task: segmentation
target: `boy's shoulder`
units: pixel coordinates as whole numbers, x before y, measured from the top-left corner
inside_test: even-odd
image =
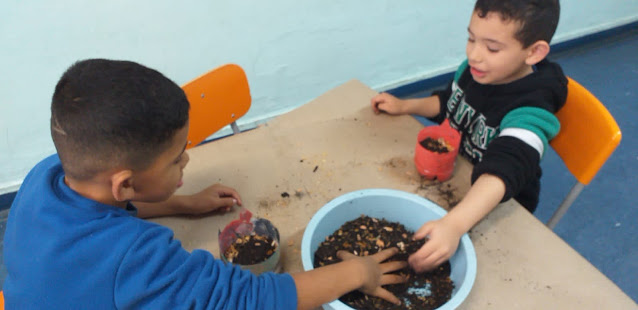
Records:
[[[51,188],[53,178],[57,175],[63,174],[62,166],[59,158],[57,154],[53,154],[40,161],[32,168],[24,179],[20,187],[12,205],[19,202],[19,197],[23,195],[37,195]]]

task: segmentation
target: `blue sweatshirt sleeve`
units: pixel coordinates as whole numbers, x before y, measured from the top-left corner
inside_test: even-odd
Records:
[[[119,309],[297,309],[297,293],[292,275],[268,273],[257,276],[248,271],[242,270],[237,266],[224,264],[221,260],[215,259],[208,251],[194,250],[191,254],[182,248],[180,242],[173,239],[172,231],[160,226],[153,226],[143,230],[124,256],[116,276],[114,291],[115,303]]]

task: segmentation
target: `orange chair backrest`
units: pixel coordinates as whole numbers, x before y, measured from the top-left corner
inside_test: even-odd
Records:
[[[249,110],[251,103],[251,97],[247,78],[242,68],[234,64],[228,64],[213,70],[181,86],[190,102],[190,124],[187,148],[194,147],[218,130],[240,118]]]
[[[566,165],[568,169],[578,181],[586,185],[590,182],[621,141],[621,132],[614,118],[600,101],[584,87],[572,79],[568,77],[568,90],[566,104],[555,114],[561,123],[560,133],[549,143]]]
[[[3,293],[4,292],[0,291],[0,310],[3,310],[4,308],[4,298]]]

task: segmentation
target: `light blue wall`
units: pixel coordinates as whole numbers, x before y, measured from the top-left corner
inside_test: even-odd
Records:
[[[250,123],[288,111],[316,97],[322,93],[354,77],[379,91],[450,71],[463,59],[467,25],[474,0],[429,1],[417,0],[338,1],[334,0],[222,1],[112,0],[108,1],[38,0],[29,1],[1,0],[0,5],[0,193],[15,190],[30,168],[42,158],[54,152],[48,128],[50,98],[57,79],[70,64],[79,59],[98,57],[133,60],[157,69],[180,84],[224,63],[235,62],[247,71],[253,97],[253,106],[242,122]],[[562,0],[562,18],[554,42],[566,40],[638,20],[638,0]]]

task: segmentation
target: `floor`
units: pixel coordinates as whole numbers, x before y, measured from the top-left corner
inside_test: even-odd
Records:
[[[632,194],[638,187],[638,140],[634,133],[638,132],[638,48],[638,26],[618,34],[551,55],[551,59],[561,64],[566,74],[578,81],[598,97],[607,107],[615,118],[623,132],[623,140],[618,148],[594,179],[585,189],[555,229],[556,233],[620,287],[625,293],[638,302],[638,204]],[[575,181],[555,153],[548,151],[542,163],[543,175],[540,203],[535,215],[545,223]],[[0,241],[3,237],[8,210],[1,210],[0,215]],[[0,256],[0,286],[6,274],[2,256]],[[424,95],[430,91],[411,93],[411,97]],[[4,246],[0,242],[0,253]]]

